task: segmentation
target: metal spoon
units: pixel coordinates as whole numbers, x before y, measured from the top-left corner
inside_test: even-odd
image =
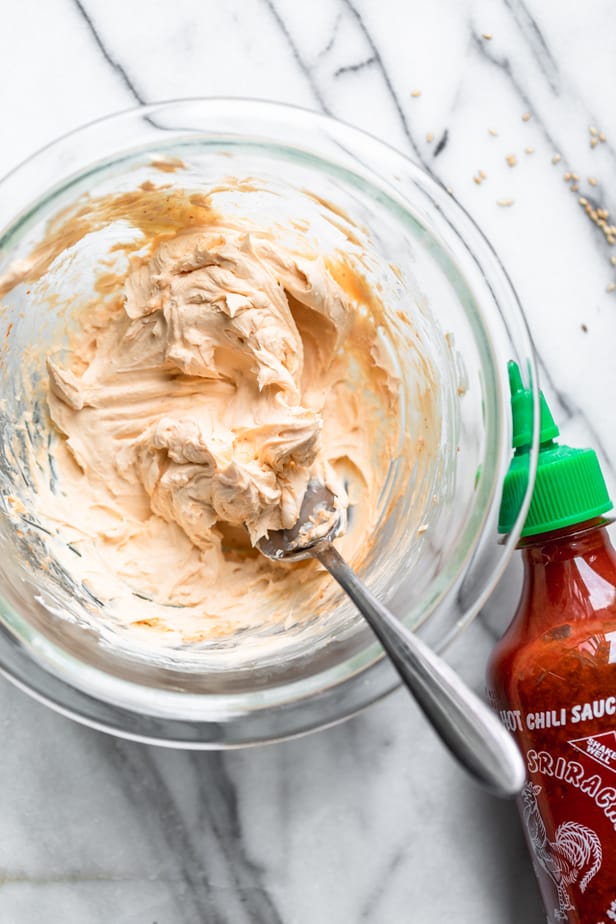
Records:
[[[476,780],[496,795],[507,797],[517,795],[525,781],[525,767],[520,753],[514,741],[493,712],[470,690],[450,667],[401,623],[372,594],[331,544],[340,526],[341,513],[335,495],[323,484],[312,480],[308,486],[296,525],[288,530],[273,531],[259,541],[257,548],[270,559],[295,561],[311,557],[318,559],[347,593],[369,624],[393,663],[402,679],[445,744],[460,763]]]

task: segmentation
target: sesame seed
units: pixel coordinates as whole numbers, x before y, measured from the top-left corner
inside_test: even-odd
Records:
[[[526,154],[529,155],[533,154],[535,152],[535,148],[533,147],[527,147],[524,149]]]
[[[569,188],[574,192],[578,192],[579,190],[579,185],[576,183],[575,183]]]
[[[478,176],[473,176],[473,181],[476,185],[480,185],[481,183],[481,178]]]
[[[490,33],[483,33],[482,36],[485,40],[491,40],[493,37],[494,36]]]
[[[569,182],[571,180],[572,176],[573,175],[569,172],[566,172],[563,178],[565,182]]]
[[[506,155],[505,159],[507,163],[510,167],[513,167],[517,165],[517,158],[515,154],[511,154],[507,156]]]
[[[498,136],[498,132],[496,129],[492,128],[488,128],[488,132],[491,136],[496,137]]]
[[[615,266],[616,266],[616,255],[610,258],[610,263]]]
[[[571,175],[572,179],[576,182],[579,181],[580,178],[578,174],[573,172]]]
[[[412,98],[417,98],[421,96],[421,90],[418,89],[414,89],[410,94]]]
[[[514,203],[514,199],[510,198],[508,199],[500,199],[496,201],[496,204],[501,207],[509,207],[513,205]]]
[[[595,177],[591,176],[589,176],[588,179],[589,184],[594,187],[597,185],[597,180]]]
[[[426,140],[428,143],[432,143],[434,139],[434,135],[432,132],[428,132],[426,135]]]
[[[606,137],[604,133],[602,132],[600,132],[598,138],[599,136],[599,140],[601,143],[605,143],[606,139]]]
[[[616,290],[616,284],[615,282],[611,282],[607,285],[606,290],[607,292],[611,292],[615,290]]]
[[[482,180],[486,179],[487,178],[487,174],[482,170],[480,170],[479,169],[478,174]]]
[[[528,112],[523,113],[522,117],[522,121],[527,122],[529,121],[531,117],[531,113],[527,111]]]
[[[595,126],[590,126],[589,128],[589,132],[591,136],[596,136],[598,135],[598,131]]]
[[[598,140],[597,142],[597,138],[592,137],[590,140],[590,145],[591,149],[593,149],[597,146]]]
[[[588,205],[588,203],[587,199],[583,197],[579,197],[578,201],[580,205],[584,206]]]
[[[428,524],[423,524],[417,528],[417,534],[420,535],[424,534],[428,529]]]
[[[552,164],[556,165],[557,164],[559,163],[561,159],[561,155],[559,153],[555,153],[552,158]]]

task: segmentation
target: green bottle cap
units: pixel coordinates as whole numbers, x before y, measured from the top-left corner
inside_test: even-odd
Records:
[[[532,500],[521,535],[525,537],[557,530],[600,516],[612,507],[605,482],[596,453],[591,449],[576,449],[554,442],[559,433],[542,391],[540,397],[540,448]],[[531,390],[524,388],[517,363],[509,362],[509,373],[513,427],[513,445],[515,453],[505,480],[499,518],[499,533],[509,533],[513,527],[523,501],[528,483],[528,456],[532,440],[533,403]]]

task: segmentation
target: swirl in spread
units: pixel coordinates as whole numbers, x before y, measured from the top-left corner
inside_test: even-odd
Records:
[[[152,511],[167,521],[177,523],[196,546],[207,548],[213,543],[212,528],[219,522],[239,527],[246,525],[253,545],[269,531],[294,526],[309,477],[325,481],[342,499],[347,492],[332,466],[337,454],[321,441],[323,407],[339,373],[339,352],[352,320],[341,291],[328,274],[322,260],[293,259],[268,241],[246,232],[214,230],[185,234],[161,245],[150,261],[134,269],[127,279],[125,306],[98,335],[92,360],[80,377],[48,360],[52,419],[67,436],[70,448],[82,469],[113,488],[124,507],[142,514],[145,498]],[[312,355],[309,381],[303,343],[309,339]]]
[[[48,357],[48,402],[52,420],[62,437],[57,448],[58,494],[47,501],[46,512],[79,558],[80,577],[123,623],[142,630],[158,629],[174,643],[203,641],[274,620],[292,622],[313,611],[326,578],[314,561],[292,566],[268,562],[253,547],[262,535],[295,524],[306,486],[313,476],[326,483],[351,512],[349,530],[340,543],[345,554],[359,558],[379,515],[377,500],[397,447],[398,391],[378,335],[379,318],[357,296],[350,268],[333,257],[279,243],[273,231],[256,228],[237,218],[216,217],[206,225],[187,227],[153,240],[148,253],[132,256],[126,276],[109,295],[95,300],[83,311],[68,354]]]

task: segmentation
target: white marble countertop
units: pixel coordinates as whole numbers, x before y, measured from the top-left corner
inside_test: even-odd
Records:
[[[22,0],[4,4],[0,36],[1,174],[51,139],[87,120],[149,100],[198,95],[256,96],[292,102],[331,113],[375,133],[422,163],[475,217],[502,257],[522,300],[537,345],[544,385],[567,440],[597,445],[613,491],[616,436],[608,395],[615,392],[616,293],[606,289],[616,274],[609,245],[578,204],[579,195],[615,212],[616,110],[613,97],[616,32],[611,0],[586,3],[509,0],[185,0]],[[456,769],[403,691],[341,726],[292,743],[228,754],[168,751],[112,739],[57,716],[0,679],[0,919],[3,923],[122,924],[318,924],[470,922],[476,924],[537,924],[544,920],[514,807],[482,794]],[[483,615],[450,650],[450,661],[480,691],[493,631],[503,629],[515,603],[519,570],[512,568]],[[562,179],[566,170],[580,174],[577,193]],[[592,148],[590,126],[606,136]],[[479,186],[472,179],[480,169],[488,176]],[[498,207],[498,199],[514,199],[511,207]]]

